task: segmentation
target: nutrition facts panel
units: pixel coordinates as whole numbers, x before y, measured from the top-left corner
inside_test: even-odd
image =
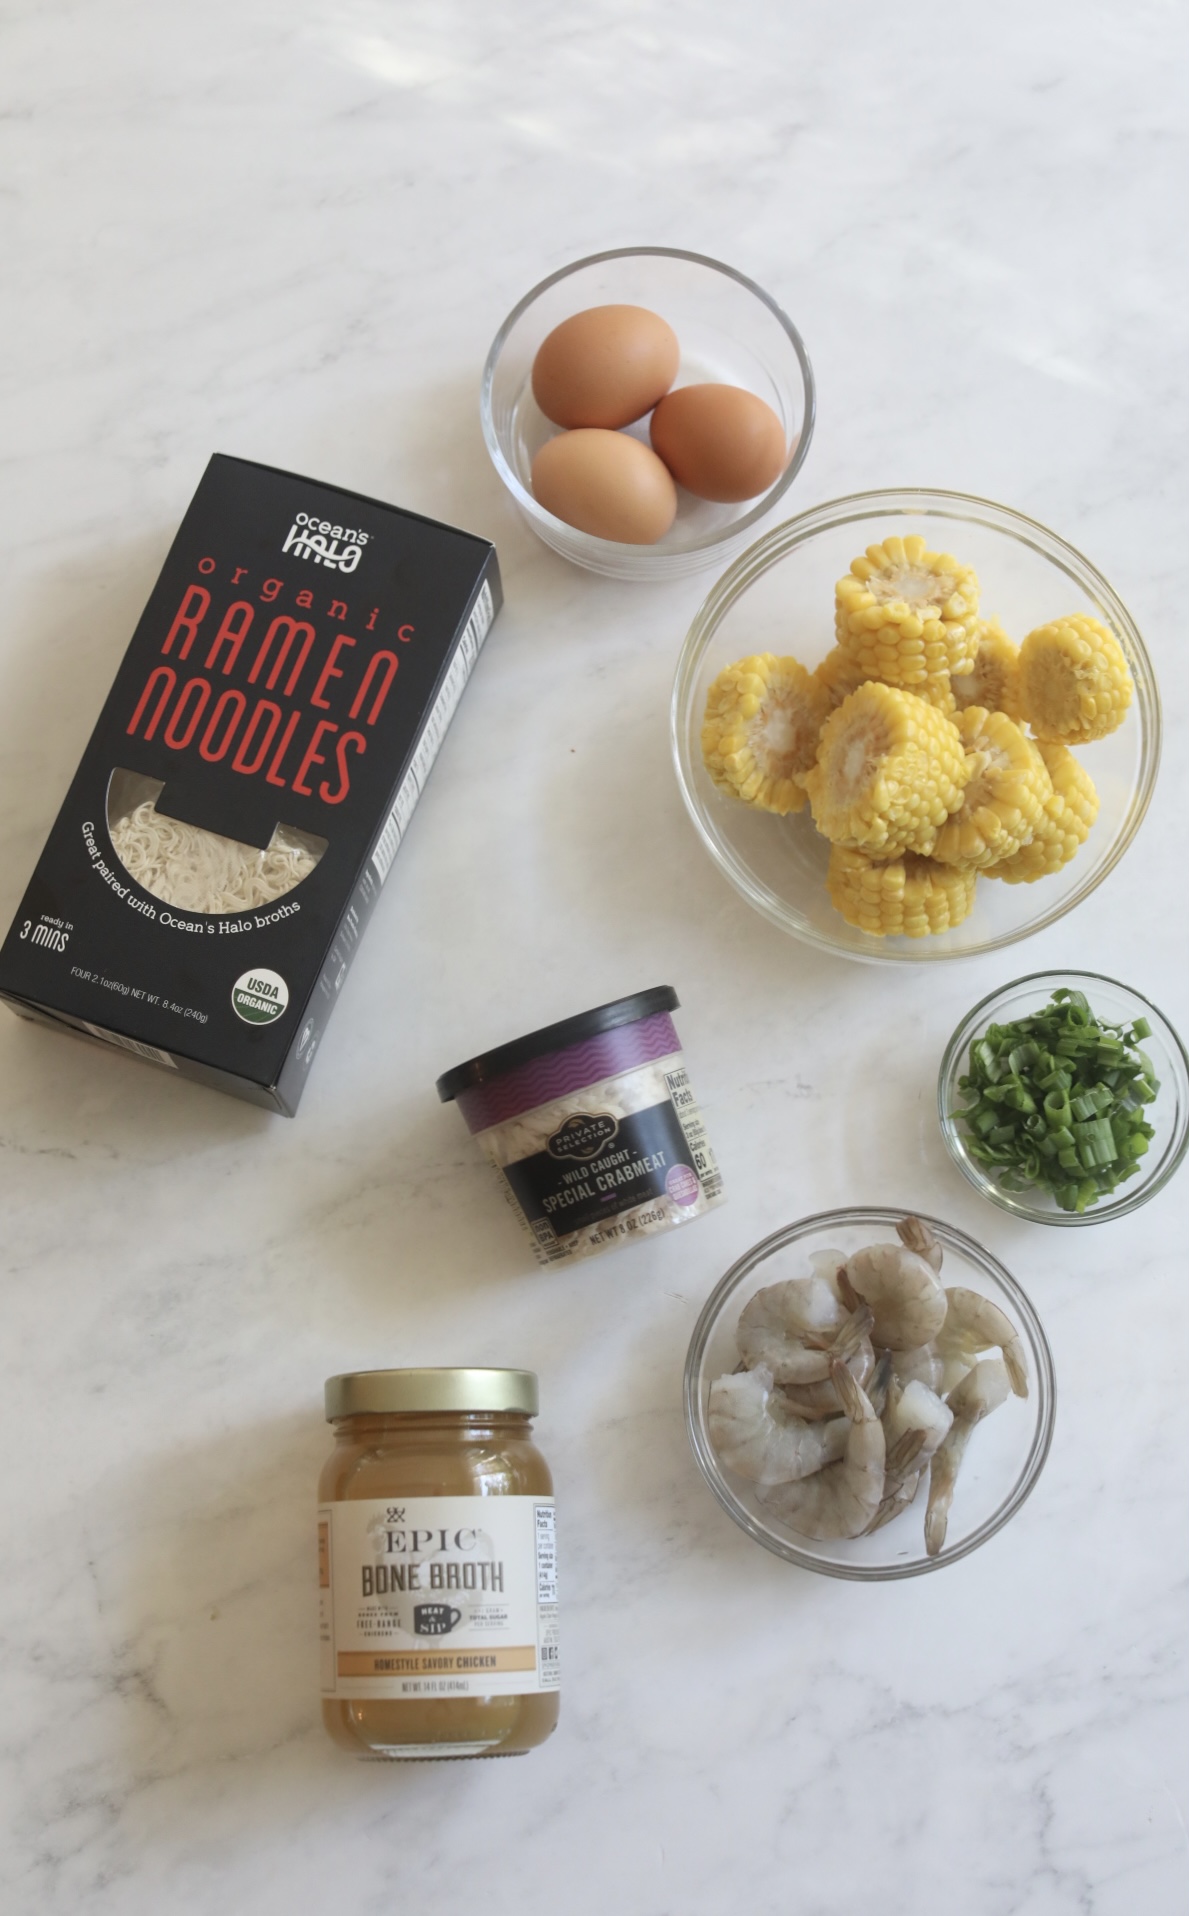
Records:
[[[666,1084],[690,1149],[693,1166],[702,1184],[707,1199],[718,1197],[723,1189],[723,1180],[708,1136],[703,1118],[691,1087],[687,1070],[682,1066],[665,1072]]]

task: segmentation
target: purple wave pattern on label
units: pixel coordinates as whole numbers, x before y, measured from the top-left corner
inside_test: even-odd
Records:
[[[456,1101],[472,1134],[639,1065],[679,1052],[681,1046],[670,1014],[662,1012],[634,1023],[618,1027],[587,1041],[541,1056],[502,1075],[489,1085],[461,1091]]]

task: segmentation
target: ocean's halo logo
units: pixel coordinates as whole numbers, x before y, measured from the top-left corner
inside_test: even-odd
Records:
[[[338,525],[304,512],[298,512],[282,546],[283,551],[345,573],[353,573],[357,567],[369,538],[368,534],[356,528]]]

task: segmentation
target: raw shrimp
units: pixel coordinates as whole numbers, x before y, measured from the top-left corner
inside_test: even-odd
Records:
[[[945,1365],[931,1344],[911,1349],[893,1349],[888,1353],[896,1377],[904,1385],[914,1382],[921,1382],[938,1395],[944,1395],[943,1376]],[[950,1386],[960,1380],[955,1376]]]
[[[929,1461],[950,1431],[955,1415],[945,1402],[923,1383],[914,1381],[902,1388],[895,1380],[889,1389],[886,1407],[881,1419],[889,1452],[902,1435],[909,1431],[919,1431],[922,1437],[919,1461],[920,1467]]]
[[[1012,1322],[998,1306],[980,1293],[961,1288],[946,1289],[947,1311],[943,1325],[933,1340],[935,1351],[945,1360],[964,1361],[969,1369],[980,1352],[997,1347],[1001,1350],[1014,1393],[1022,1398],[1028,1396],[1028,1369],[1024,1345]]]
[[[892,1375],[890,1359],[886,1352],[876,1364],[869,1337],[865,1337],[856,1352],[848,1358],[844,1349],[836,1348],[834,1353],[842,1359],[856,1381],[864,1390],[876,1411],[881,1417]],[[840,1414],[842,1408],[834,1382],[828,1378],[819,1383],[797,1387],[778,1387],[783,1407],[788,1413],[809,1421]],[[846,1337],[844,1332],[835,1343],[840,1346]]]
[[[760,1486],[781,1484],[810,1475],[842,1457],[850,1423],[843,1416],[810,1424],[794,1418],[782,1419],[774,1396],[772,1374],[762,1365],[717,1379],[710,1387],[707,1422],[711,1441],[722,1463],[741,1477]]]
[[[1006,1401],[1012,1386],[1006,1362],[995,1358],[980,1361],[953,1391],[947,1401],[954,1418],[951,1430],[934,1456],[930,1468],[930,1485],[925,1527],[926,1550],[930,1556],[938,1556],[944,1544],[949,1513],[956,1480],[970,1436],[976,1425]]]
[[[743,1309],[738,1322],[736,1346],[749,1369],[761,1364],[770,1369],[777,1384],[799,1386],[829,1378],[834,1342],[842,1331],[850,1328],[854,1313],[840,1297],[836,1278],[817,1275],[786,1280],[758,1291]],[[871,1329],[870,1313],[866,1313],[865,1330]]]
[[[882,1419],[889,1391],[894,1380],[892,1354],[885,1350],[880,1355],[869,1378],[864,1386],[867,1395],[878,1416]]]
[[[875,1368],[875,1356],[869,1332],[872,1320],[872,1313],[861,1303],[829,1346],[826,1355],[844,1362],[858,1384],[865,1387]],[[809,1421],[839,1416],[843,1410],[832,1379],[825,1377],[821,1381],[780,1388],[784,1409],[791,1415]]]
[[[879,1347],[912,1348],[931,1343],[947,1315],[945,1294],[935,1271],[924,1257],[900,1244],[884,1242],[862,1248],[849,1258],[846,1268],[847,1280],[874,1312],[873,1342]]]
[[[891,1521],[913,1502],[918,1492],[923,1474],[919,1457],[925,1441],[925,1433],[920,1430],[906,1430],[886,1453],[883,1493],[880,1504],[865,1534],[870,1534]]]
[[[920,1218],[910,1215],[901,1220],[896,1226],[897,1234],[905,1247],[924,1258],[936,1274],[941,1272],[944,1255],[943,1246],[930,1227]]]
[[[911,1351],[896,1351],[891,1353],[897,1378],[905,1385],[915,1381],[923,1383],[938,1397],[945,1398],[969,1372],[976,1360],[975,1355],[942,1357],[933,1344]]]
[[[886,1442],[885,1482],[880,1507],[869,1528],[875,1530],[896,1516],[914,1500],[922,1473],[952,1427],[953,1413],[929,1387],[916,1381],[903,1388],[894,1376],[888,1384],[885,1407],[880,1411]]]
[[[830,1372],[849,1421],[842,1458],[801,1482],[785,1484],[761,1494],[761,1500],[778,1519],[802,1535],[818,1539],[853,1538],[862,1534],[879,1509],[884,1485],[885,1445],[883,1428],[870,1402],[844,1365],[835,1359]]]

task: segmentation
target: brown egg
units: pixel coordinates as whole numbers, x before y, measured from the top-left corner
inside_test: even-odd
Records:
[[[537,404],[550,420],[565,428],[596,427],[615,430],[644,416],[670,388],[678,370],[679,346],[675,334],[663,319],[645,308],[610,303],[577,313],[552,330],[538,350],[532,370],[532,387]]]
[[[779,477],[787,462],[788,450],[781,422],[771,408],[752,392],[724,384],[701,384],[682,388],[665,396],[656,407],[650,426],[652,445],[680,485],[701,498],[718,502],[741,502],[760,495]]]
[[[556,436],[541,448],[532,465],[533,495],[545,509],[572,526],[600,538],[638,545],[654,544],[670,528],[677,510],[676,488],[666,466],[644,443],[625,434],[602,429],[579,429]]]

